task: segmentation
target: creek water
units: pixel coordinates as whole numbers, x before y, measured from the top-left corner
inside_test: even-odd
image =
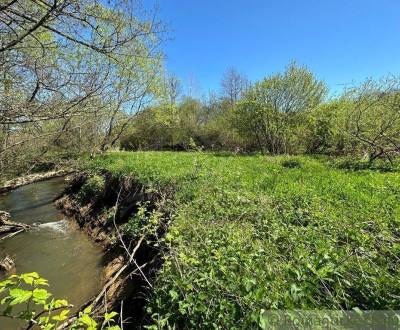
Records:
[[[17,274],[35,271],[48,280],[50,285],[48,289],[56,299],[66,299],[75,306],[81,305],[97,294],[101,290],[103,254],[102,249],[91,242],[89,238],[57,210],[53,204],[53,199],[62,191],[64,184],[64,178],[56,178],[36,183],[18,188],[4,195],[0,195],[0,210],[10,212],[12,221],[35,225],[33,229],[0,242],[0,258],[8,255],[15,261]],[[11,320],[0,317],[0,329],[17,329],[19,324]]]

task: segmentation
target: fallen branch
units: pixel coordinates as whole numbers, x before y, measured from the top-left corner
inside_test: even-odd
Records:
[[[18,234],[23,232],[26,231],[25,229],[21,229],[17,231],[9,234],[5,236],[0,238],[0,240],[4,240],[12,237],[17,235]]]
[[[26,224],[14,222],[9,220],[10,219],[10,215],[8,212],[0,211],[0,235],[6,235],[2,237],[1,236],[0,240],[3,240],[14,236],[18,234],[31,228],[31,226]]]
[[[63,169],[65,170],[52,171],[44,173],[33,174],[17,178],[6,182],[1,186],[0,187],[0,194],[10,191],[17,188],[21,186],[27,185],[36,182],[46,180],[51,178],[63,176],[69,174],[73,172],[72,170],[67,170]]]

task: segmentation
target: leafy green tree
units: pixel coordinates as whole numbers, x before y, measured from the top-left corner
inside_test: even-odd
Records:
[[[243,136],[252,136],[257,143],[261,151],[273,154],[288,153],[298,151],[298,141],[296,138],[296,130],[299,129],[304,121],[306,111],[320,104],[326,95],[327,91],[325,84],[321,81],[317,80],[314,76],[306,67],[302,67],[293,63],[288,66],[283,74],[277,74],[266,78],[262,81],[255,84],[246,94],[243,100],[240,101],[236,109],[236,126]]]
[[[2,3],[0,13],[0,132],[0,164],[2,173],[11,168],[10,164],[21,164],[22,169],[29,169],[28,161],[34,161],[63,148],[80,152],[103,151],[113,146],[135,116],[159,94],[162,65],[162,55],[159,47],[164,29],[154,16],[140,10],[136,0],[117,0],[112,2],[93,0],[78,1],[74,0],[57,1],[44,0],[40,1],[11,1]],[[23,154],[32,156],[23,158]]]
[[[306,146],[306,152],[313,154],[327,154],[336,155],[345,154],[349,151],[350,145],[350,140],[344,128],[346,124],[346,110],[352,103],[350,100],[343,98],[337,100],[333,100],[322,104],[310,110],[307,114],[306,122],[304,132],[304,139]]]

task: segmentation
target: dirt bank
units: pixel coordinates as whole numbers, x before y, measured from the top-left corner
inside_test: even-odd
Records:
[[[69,217],[74,220],[94,241],[103,246],[106,256],[104,275],[106,283],[99,295],[84,305],[91,305],[96,313],[100,316],[106,310],[122,311],[127,322],[124,329],[139,328],[146,323],[145,302],[150,293],[155,275],[161,264],[161,248],[155,245],[165,233],[169,217],[164,207],[169,193],[151,191],[131,177],[116,177],[108,173],[104,173],[96,176],[96,180],[101,183],[93,189],[90,185],[92,180],[88,174],[80,173],[74,176],[64,193],[55,203]],[[154,232],[148,233],[141,231],[136,234],[128,233],[123,230],[123,226],[136,215],[142,204],[146,204],[146,212],[150,213],[156,210],[162,216]]]

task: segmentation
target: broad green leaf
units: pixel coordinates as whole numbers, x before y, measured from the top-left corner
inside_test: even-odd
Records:
[[[70,305],[69,304],[67,300],[63,299],[59,300],[55,300],[54,303],[54,308],[66,307]]]
[[[109,313],[105,313],[104,317],[105,321],[109,321],[113,319],[114,317],[118,315],[118,313],[113,311],[114,312]]]
[[[96,329],[97,324],[89,315],[85,314],[84,314],[79,317],[78,321],[83,324],[88,326],[88,330],[90,328]]]
[[[42,324],[47,324],[49,321],[49,316],[43,316],[39,318],[39,324],[44,325]]]
[[[33,292],[33,297],[36,303],[44,304],[46,301],[51,295],[52,294],[47,291],[48,290],[36,288]]]
[[[92,309],[92,306],[89,306],[84,309],[83,313],[87,314],[91,313]]]
[[[26,284],[28,284],[32,285],[34,282],[35,281],[40,278],[38,274],[39,273],[33,272],[31,273],[21,274],[20,277]]]
[[[67,310],[62,310],[60,314],[52,317],[53,320],[58,321],[63,321],[68,318],[68,314],[70,311],[66,309]]]
[[[16,282],[11,280],[12,279],[8,279],[6,280],[5,280],[1,282],[0,283],[0,288],[4,288],[12,286],[16,284]]]
[[[30,291],[24,290],[19,288],[15,288],[10,290],[10,296],[12,299],[10,303],[10,305],[15,305],[28,301],[32,296],[32,292]]]

